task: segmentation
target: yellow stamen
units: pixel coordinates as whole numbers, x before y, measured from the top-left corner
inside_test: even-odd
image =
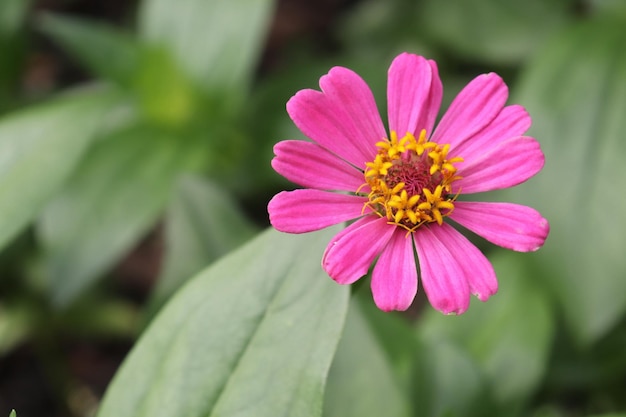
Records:
[[[428,141],[426,131],[422,130],[417,139],[412,133],[407,133],[400,139],[396,132],[392,131],[389,138],[376,143],[378,153],[372,162],[368,162],[364,173],[365,181],[362,187],[369,186],[368,202],[364,205],[382,217],[386,217],[389,222],[406,229],[409,234],[425,223],[443,224],[443,219],[452,213],[457,195],[451,195],[452,183],[462,177],[456,175],[457,168],[453,165],[464,160],[457,156],[448,159],[449,144],[442,145]]]

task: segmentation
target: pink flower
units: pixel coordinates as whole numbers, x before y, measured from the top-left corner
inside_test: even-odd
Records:
[[[290,140],[277,143],[272,167],[287,179],[306,188],[277,194],[268,205],[271,224],[278,230],[290,233],[305,233],[355,219],[331,240],[323,256],[322,267],[339,284],[351,284],[366,274],[374,261],[371,286],[375,304],[384,311],[408,309],[415,297],[419,272],[424,290],[431,304],[444,313],[462,314],[468,307],[471,293],[484,302],[497,291],[497,280],[491,263],[470,241],[446,222],[447,217],[498,246],[518,251],[533,251],[542,246],[549,232],[549,224],[535,209],[517,204],[460,201],[457,196],[512,187],[525,181],[540,171],[544,163],[544,156],[536,139],[524,135],[531,123],[530,115],[519,105],[505,106],[509,91],[502,79],[493,73],[478,76],[460,92],[435,128],[442,98],[442,85],[435,62],[416,55],[404,53],[395,58],[389,69],[387,94],[390,135],[386,133],[370,88],[355,72],[336,66],[320,79],[321,92],[309,89],[300,91],[287,102],[287,110],[294,123],[313,142]]]

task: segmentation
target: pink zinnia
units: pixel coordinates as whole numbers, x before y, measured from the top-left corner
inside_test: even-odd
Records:
[[[534,251],[543,245],[549,231],[548,222],[533,208],[510,203],[468,202],[456,199],[461,195],[507,188],[522,183],[540,171],[544,163],[544,156],[536,139],[524,135],[532,121],[522,106],[505,106],[509,91],[502,79],[494,73],[479,75],[460,92],[434,129],[442,98],[442,85],[435,62],[416,55],[404,53],[395,58],[389,69],[387,94],[390,135],[386,133],[371,90],[357,74],[343,67],[335,67],[320,79],[321,92],[309,89],[300,91],[287,102],[287,110],[294,123],[313,142],[290,140],[279,142],[274,149],[273,168],[290,181],[309,188],[279,193],[269,203],[270,222],[278,230],[290,233],[305,233],[350,220],[356,220],[332,238],[323,256],[322,267],[339,284],[350,284],[367,274],[372,263],[378,258],[372,272],[371,287],[375,302],[381,310],[405,310],[410,306],[417,292],[418,272],[430,304],[444,313],[463,313],[468,307],[472,293],[484,302],[497,291],[497,281],[492,265],[470,241],[446,222],[447,217],[498,246],[518,251]]]

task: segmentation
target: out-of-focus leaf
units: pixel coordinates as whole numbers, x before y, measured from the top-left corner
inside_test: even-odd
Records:
[[[117,100],[117,95],[106,89],[92,89],[65,96],[44,104],[6,116],[0,120],[0,249],[34,217],[63,183],[71,172],[92,139],[95,130],[107,112]]]
[[[165,48],[152,45],[144,46],[141,51],[138,70],[134,75],[132,89],[136,94],[142,110],[150,121],[158,125],[176,127],[188,124],[200,106],[200,94],[194,88],[190,80],[170,54]],[[211,121],[220,120],[217,116],[203,109],[200,117]]]
[[[274,4],[273,0],[241,0],[237,1],[225,0],[181,0],[174,3],[168,0],[147,0],[142,2],[139,12],[139,24],[141,36],[150,42],[167,46],[174,55],[175,59],[197,85],[201,86],[209,94],[227,95],[232,99],[240,99],[239,95],[248,88],[265,35]]]
[[[9,107],[14,104],[12,95],[18,90],[18,82],[26,53],[23,32],[24,22],[31,0],[2,0],[0,4],[0,110],[5,107]]]
[[[0,4],[0,38],[7,35],[10,35],[18,31],[22,24],[30,6],[31,0],[3,0]]]
[[[574,344],[568,334],[563,331],[556,333],[561,337],[557,337],[553,352],[559,352],[553,356],[543,386],[545,391],[553,393],[574,392],[585,392],[588,398],[607,398],[607,404],[602,409],[626,409],[626,399],[623,395],[624,391],[623,379],[626,372],[626,357],[623,352],[626,345],[626,319],[622,318],[618,326],[587,349],[573,349]]]
[[[426,0],[417,12],[418,20],[414,25],[443,45],[474,60],[481,59],[500,64],[509,64],[518,62],[530,55],[544,40],[567,21],[569,8],[572,6],[573,0],[529,0],[522,2],[515,0],[467,0],[463,1],[439,0]]]
[[[605,414],[589,416],[590,417],[626,417],[626,413],[612,413],[608,414]]]
[[[67,304],[92,281],[113,265],[155,222],[167,201],[175,180],[185,163],[186,151],[178,140],[164,132],[138,126],[112,135],[99,141],[86,156],[61,194],[57,196],[45,210],[40,222],[39,232],[45,251],[43,261],[43,271],[50,285],[49,290],[54,302],[59,305]]]
[[[166,254],[161,275],[153,294],[153,306],[160,306],[168,298],[189,278],[218,258],[242,244],[254,235],[257,231],[256,227],[246,218],[229,194],[205,178],[198,176],[186,176],[178,182],[175,195],[167,211],[165,228],[166,240]]]
[[[612,15],[614,16],[619,14],[626,17],[626,3],[622,0],[586,0],[585,2],[587,7],[590,8],[593,13],[598,14],[603,13],[601,14]]]
[[[545,372],[554,330],[554,321],[548,298],[537,283],[540,279],[534,279],[535,272],[525,264],[530,254],[507,253],[502,251],[491,257],[499,280],[499,292],[486,303],[474,300],[466,313],[458,317],[450,317],[431,310],[421,323],[420,333],[428,339],[452,341],[466,350],[490,380],[494,400],[503,407],[502,416],[505,410],[509,412],[519,406],[533,394]]]
[[[9,417],[17,417],[17,414],[15,410],[14,409],[10,412]]]
[[[132,36],[112,27],[99,23],[50,14],[43,14],[38,21],[39,29],[51,37],[92,71],[96,74],[126,87],[130,85],[139,67],[140,55],[140,46]]]
[[[398,53],[409,51],[433,58],[436,52],[429,44],[427,38],[422,35],[421,26],[416,24],[416,14],[421,12],[421,2],[410,0],[362,0],[354,4],[350,13],[345,13],[337,26],[339,35],[347,46],[346,53],[350,54],[364,63],[369,63],[377,72],[382,63],[385,68]],[[386,74],[386,67],[382,74]]]
[[[621,191],[621,183],[626,176],[626,143],[624,136],[626,129],[626,44],[625,20],[606,18],[578,24],[551,41],[531,63],[522,77],[515,100],[527,107],[533,118],[533,126],[530,133],[540,141],[546,156],[546,166],[540,174],[524,185],[507,193],[510,198],[536,207],[551,223],[551,233],[544,247],[538,254],[541,267],[551,272],[545,277],[564,309],[570,329],[581,344],[589,344],[605,334],[626,311],[626,258],[623,250],[626,246],[626,194]]]
[[[148,45],[117,29],[93,22],[49,14],[44,14],[39,21],[40,29],[58,42],[96,74],[113,81],[137,95],[137,100],[145,115],[152,121],[162,125],[177,126],[184,124],[193,116],[195,108],[199,103],[199,94],[195,92],[191,82],[179,67],[170,53],[164,46]]]
[[[591,417],[626,417],[626,413],[612,413],[610,414],[595,414],[592,416],[588,416]]]
[[[347,308],[349,288],[333,283],[321,269],[319,262],[324,247],[336,229],[298,236],[283,234],[270,229],[199,274],[180,290],[162,311],[141,338],[113,380],[100,408],[98,417],[200,417],[213,416],[230,417],[321,416],[325,379],[341,333]]]
[[[480,417],[494,414],[490,412],[491,406],[488,395],[486,379],[478,365],[467,352],[454,344],[443,340],[425,340],[422,347],[416,354],[413,385],[411,390],[415,415],[422,417],[440,417],[444,416],[465,417]]]
[[[24,340],[31,330],[32,326],[32,318],[29,309],[25,306],[0,304],[0,357]]]
[[[84,296],[70,308],[64,311],[59,316],[59,322],[62,322],[65,328],[70,329],[73,335],[79,335],[86,338],[97,338],[109,340],[117,338],[123,338],[130,339],[136,336],[139,326],[137,307],[130,302],[118,299],[105,297],[96,293]]]
[[[325,394],[323,416],[328,417],[384,417],[409,416],[409,404],[406,395],[406,388],[401,386],[400,382],[393,372],[388,359],[373,333],[370,329],[358,303],[352,303],[347,316],[345,328],[329,373]]]
[[[394,370],[394,373],[402,385],[406,387],[411,376],[415,354],[418,350],[419,344],[415,335],[413,329],[408,320],[397,313],[390,313],[379,310],[375,305],[370,291],[361,290],[358,292],[360,305],[363,315],[367,320],[373,334],[386,354],[387,359],[391,364]],[[364,284],[363,289],[367,288]]]

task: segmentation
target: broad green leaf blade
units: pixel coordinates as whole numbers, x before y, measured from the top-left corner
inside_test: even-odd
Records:
[[[320,416],[325,379],[341,333],[347,308],[349,288],[335,284],[322,270],[319,264],[323,249],[336,230],[332,229],[305,235],[286,235],[270,229],[199,274],[178,292],[146,331],[113,380],[101,406],[98,417],[232,417]]]
[[[625,21],[614,19],[601,19],[576,25],[550,42],[523,73],[515,101],[525,105],[533,118],[534,123],[530,133],[540,141],[546,156],[546,166],[538,176],[523,186],[508,193],[514,199],[536,207],[551,223],[551,233],[544,248],[538,252],[542,267],[549,271],[546,282],[550,284],[564,309],[569,327],[581,344],[589,344],[604,335],[626,311],[626,261],[623,250],[626,246],[626,194],[620,192],[620,181],[626,177],[626,142],[624,138],[626,127],[626,40]]]
[[[426,0],[418,10],[419,27],[435,40],[472,60],[481,59],[500,64],[512,64],[520,61],[530,55],[548,36],[552,34],[568,20],[568,13],[574,2],[570,0],[527,0],[523,2],[516,0],[475,0],[453,1]]]
[[[61,186],[73,169],[92,139],[95,130],[106,114],[117,101],[117,95],[106,89],[91,89],[61,97],[47,103],[5,116],[0,121],[0,248],[33,219],[47,201]]]
[[[345,328],[329,373],[326,388],[324,404],[324,417],[397,417],[409,415],[409,406],[406,388],[401,385],[399,379],[393,372],[390,362],[375,336],[370,329],[358,303],[353,302],[348,312]]]
[[[237,1],[225,0],[181,0],[174,3],[169,0],[147,0],[142,3],[139,13],[140,34],[149,42],[167,46],[177,61],[195,83],[211,94],[218,93],[228,95],[239,94],[248,88],[266,32],[273,9],[273,0],[241,0]]]
[[[550,306],[550,301],[539,285],[541,281],[534,270],[526,265],[531,255],[500,251],[494,254],[491,259],[499,279],[499,289],[497,294],[484,303],[474,299],[468,311],[460,316],[445,316],[432,310],[421,321],[419,331],[428,340],[445,340],[463,348],[480,367],[491,383],[492,398],[502,407],[501,415],[513,411],[524,403],[534,392],[545,373],[555,328],[554,320]]]
[[[43,14],[38,21],[39,29],[51,37],[92,71],[96,74],[126,87],[130,85],[138,69],[140,61],[140,45],[132,36],[112,27],[99,23],[50,14]]]
[[[50,285],[49,290],[54,302],[59,305],[65,305],[110,267],[143,236],[154,223],[168,200],[174,182],[185,162],[185,153],[179,141],[160,131],[138,126],[101,139],[88,153],[61,194],[54,199],[43,213],[39,226],[39,234],[44,247],[43,269]]]
[[[162,271],[152,297],[153,308],[160,306],[189,278],[223,255],[239,246],[257,233],[257,228],[246,218],[233,199],[226,191],[204,178],[197,176],[186,176],[178,182],[175,194],[168,209],[165,226],[166,252]]]

